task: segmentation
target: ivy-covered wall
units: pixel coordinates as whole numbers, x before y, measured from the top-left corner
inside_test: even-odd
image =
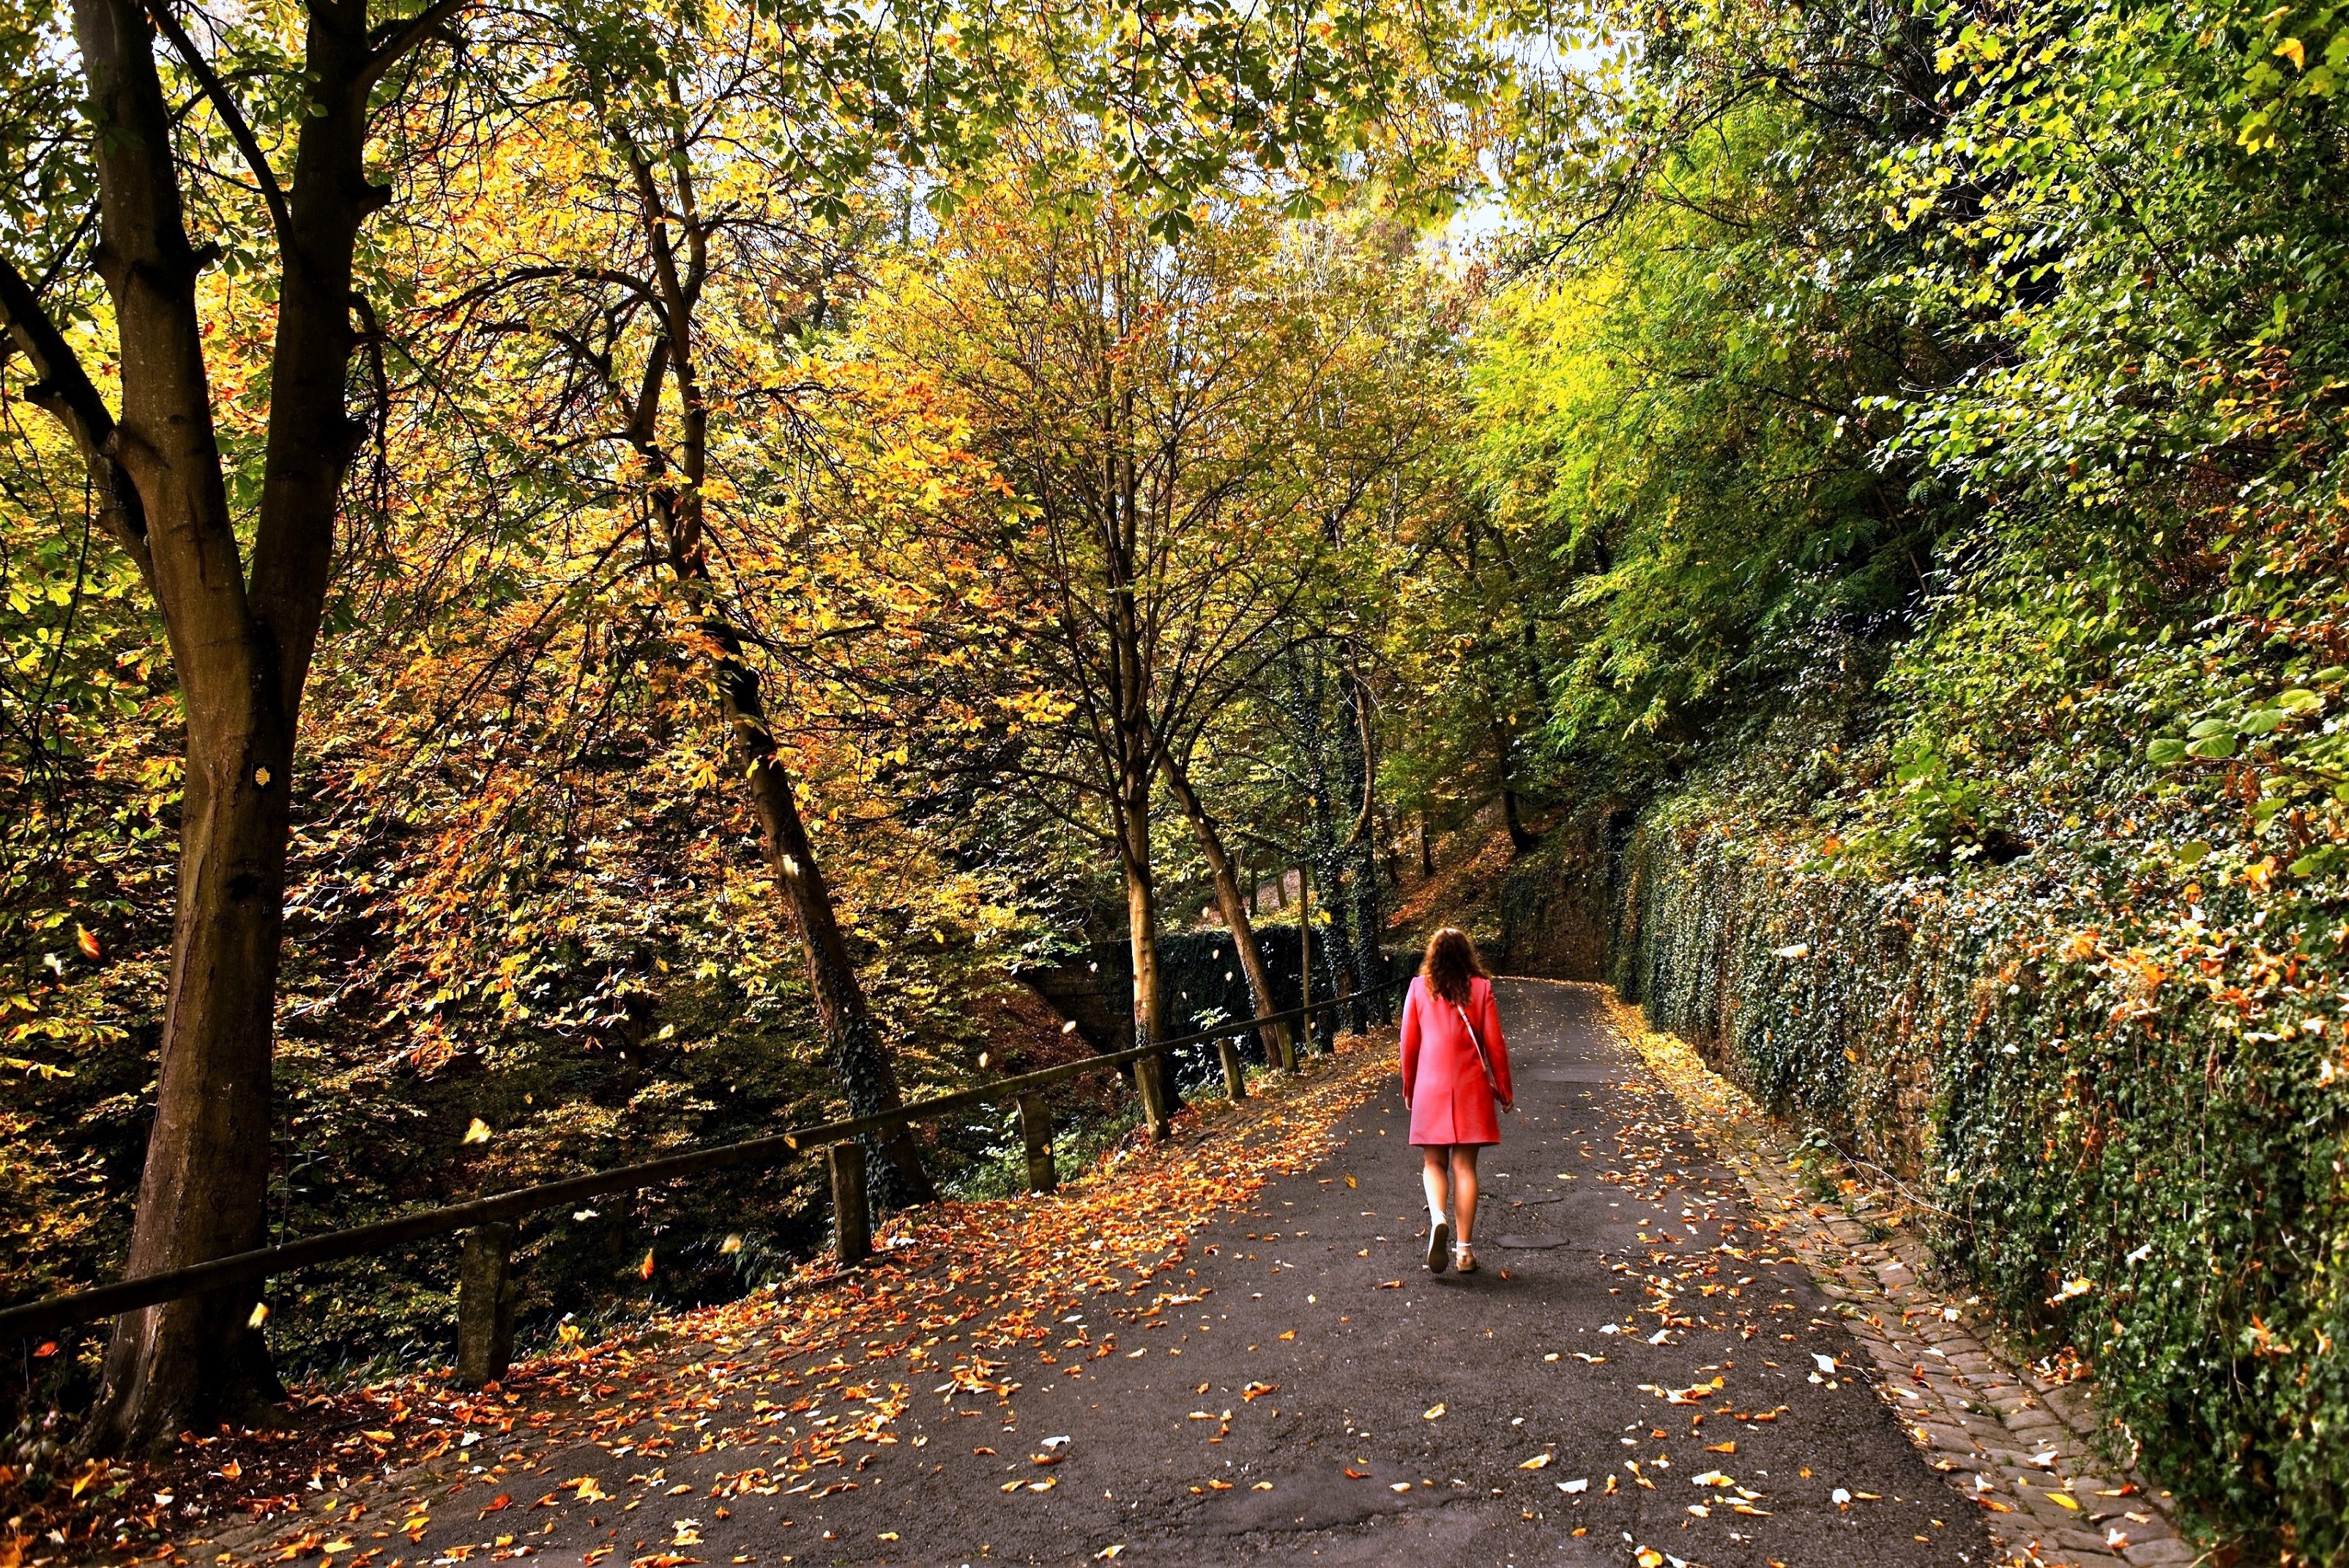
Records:
[[[2067,1343],[2094,1366],[2117,1442],[2204,1515],[2296,1563],[2349,1563],[2349,1089],[2338,1068],[2339,965],[2286,946],[2259,947],[2266,890],[2253,883],[2178,889],[2192,908],[2140,910],[2093,865],[2063,863],[2054,849],[2004,864],[1897,879],[1839,863],[1833,853],[1680,801],[1651,809],[1630,837],[1608,892],[1616,918],[1609,978],[1658,1025],[1689,1039],[1766,1105],[1832,1137],[1848,1156],[1878,1164],[1913,1195],[1940,1257],[2019,1329],[2054,1349]],[[2251,936],[2197,947],[2175,940],[2179,919]],[[2158,946],[2144,927],[2157,917],[2169,939]]]

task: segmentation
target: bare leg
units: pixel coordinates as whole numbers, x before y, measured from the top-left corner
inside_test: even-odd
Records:
[[[1456,1245],[1464,1247],[1469,1243],[1478,1202],[1477,1145],[1461,1145],[1450,1149],[1450,1182],[1453,1200],[1453,1220]],[[1431,1177],[1429,1184],[1432,1192],[1434,1185]]]
[[[1446,1220],[1448,1205],[1447,1149],[1441,1146],[1423,1146],[1423,1174],[1424,1190],[1431,1217],[1431,1224]]]

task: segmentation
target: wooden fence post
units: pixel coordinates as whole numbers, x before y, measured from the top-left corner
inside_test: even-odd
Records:
[[[1057,1170],[1052,1143],[1052,1129],[1050,1110],[1040,1094],[1019,1096],[1017,1106],[1025,1149],[1028,1185],[1032,1191],[1050,1192],[1057,1189]]]
[[[479,1226],[467,1233],[460,1262],[458,1336],[457,1381],[465,1387],[479,1388],[502,1377],[511,1362],[519,1285],[511,1264],[518,1231],[512,1223],[500,1222]]]
[[[869,1256],[872,1251],[864,1152],[861,1145],[853,1140],[832,1144],[828,1151],[833,1190],[836,1261],[845,1267]]]

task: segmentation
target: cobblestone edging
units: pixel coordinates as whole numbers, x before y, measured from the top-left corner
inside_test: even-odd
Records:
[[[1699,1130],[1746,1186],[1764,1223],[1803,1262],[1882,1375],[1877,1391],[1958,1492],[1985,1512],[1989,1532],[2012,1563],[2028,1568],[2146,1568],[2198,1563],[2203,1555],[2171,1522],[2169,1496],[2106,1456],[2101,1440],[2115,1429],[2097,1409],[2089,1382],[2053,1383],[1997,1348],[1994,1329],[1981,1314],[1924,1284],[1931,1263],[1921,1243],[1900,1232],[1878,1240],[1843,1206],[1815,1196],[1790,1162],[1794,1142],[1744,1095],[1706,1066],[1682,1040],[1651,1029],[1639,1010],[1605,992],[1609,1022],[1687,1109]]]

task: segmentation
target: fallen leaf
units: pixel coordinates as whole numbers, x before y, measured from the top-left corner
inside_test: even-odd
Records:
[[[1520,1463],[1517,1468],[1524,1470],[1537,1470],[1547,1467],[1552,1461],[1554,1455],[1546,1451]]]

